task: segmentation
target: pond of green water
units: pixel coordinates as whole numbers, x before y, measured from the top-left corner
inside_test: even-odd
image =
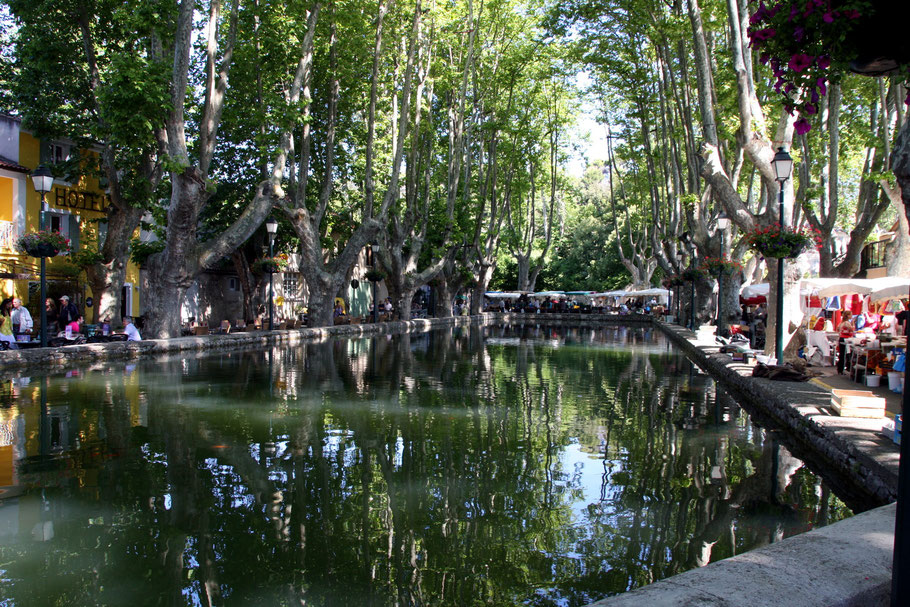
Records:
[[[12,606],[85,605],[582,605],[851,515],[826,486],[653,329],[612,328],[484,328],[440,330],[419,335],[331,341],[272,351],[219,352],[7,380],[0,395],[0,604]]]

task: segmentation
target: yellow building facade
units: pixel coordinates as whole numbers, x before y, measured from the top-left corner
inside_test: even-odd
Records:
[[[41,164],[52,166],[80,154],[83,158],[98,152],[81,150],[65,141],[41,141],[21,129],[18,118],[0,115],[0,297],[20,297],[37,322],[39,307],[40,260],[17,250],[16,241],[23,234],[40,230],[41,196],[35,189],[29,174]],[[105,211],[110,201],[103,184],[94,176],[83,176],[71,181],[55,179],[52,190],[45,195],[48,208],[45,219],[45,229],[59,232],[70,239],[73,250],[77,251],[82,247],[96,247],[105,230]],[[68,295],[85,316],[87,322],[97,322],[95,299],[86,281],[84,272],[68,261],[68,256],[63,254],[47,260],[47,294],[57,302],[62,295]],[[140,315],[139,288],[140,280],[138,267],[129,263],[123,294],[123,313],[133,316]]]

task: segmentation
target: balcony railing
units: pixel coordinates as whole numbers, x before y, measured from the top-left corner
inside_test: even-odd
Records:
[[[18,252],[16,245],[17,234],[16,233],[15,226],[12,222],[4,221],[0,221],[0,249],[4,252],[10,252],[14,253]]]

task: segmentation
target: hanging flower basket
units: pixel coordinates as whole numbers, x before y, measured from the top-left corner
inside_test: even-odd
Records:
[[[66,238],[58,232],[45,230],[46,231],[27,233],[19,237],[17,241],[17,245],[20,250],[33,257],[52,257],[56,256],[61,252],[65,252],[70,250],[70,240]]]
[[[287,266],[287,261],[280,257],[266,257],[258,260],[252,264],[251,268],[254,273],[267,273],[272,274],[281,272]]]
[[[701,269],[713,277],[717,278],[721,276],[730,276],[743,270],[742,265],[735,261],[725,258],[706,258],[702,263]]]
[[[770,67],[775,80],[774,89],[782,98],[783,105],[790,114],[798,113],[800,117],[795,124],[795,131],[801,134],[811,130],[810,119],[820,111],[820,98],[826,95],[828,85],[839,80],[849,70],[876,76],[897,72],[906,80],[910,61],[910,46],[904,31],[910,13],[907,2],[890,0],[764,0],[758,3],[750,19],[748,30],[752,48],[758,53],[760,62]]]
[[[776,223],[766,228],[759,228],[745,234],[744,237],[751,248],[767,258],[788,259],[798,257],[805,249],[816,248],[821,244],[820,232],[811,228],[806,230],[783,227]]]
[[[686,268],[682,273],[682,279],[687,282],[694,282],[704,277],[705,275],[703,271],[697,268]]]
[[[670,275],[672,276],[665,277],[662,282],[663,287],[668,289],[680,286],[684,284],[685,280],[679,275]]]
[[[385,274],[382,271],[374,269],[370,269],[364,275],[365,279],[371,282],[377,282],[381,281],[385,278]]]

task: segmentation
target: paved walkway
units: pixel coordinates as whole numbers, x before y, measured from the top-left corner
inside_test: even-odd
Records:
[[[896,496],[899,459],[899,447],[881,433],[885,419],[868,419],[841,417],[831,407],[831,393],[832,389],[868,390],[886,399],[886,410],[891,418],[901,410],[902,395],[891,392],[886,387],[870,388],[853,382],[846,376],[838,376],[834,367],[809,367],[811,371],[819,372],[823,375],[806,382],[786,382],[751,377],[754,366],[734,362],[728,355],[722,354],[712,335],[694,333],[676,325],[663,324],[663,329],[677,340],[684,340],[717,371],[722,370],[720,379],[729,382],[731,373],[739,377],[735,383],[741,386],[747,383],[750,393],[761,402],[764,396],[785,403],[804,420],[816,424],[823,432],[827,432],[857,451],[861,458],[881,467],[884,482],[891,485]]]
[[[719,607],[784,605],[802,607],[887,605],[890,597],[891,562],[894,537],[894,503],[861,513],[855,517],[663,580],[595,603],[599,607],[636,607],[642,604],[657,607],[710,606]],[[751,377],[753,367],[737,363],[719,351],[712,336],[700,336],[675,325],[661,325],[665,332],[697,362],[739,396],[749,401],[811,445],[837,467],[871,485],[879,483],[878,495],[891,484],[895,495],[899,448],[880,434],[883,421],[838,417],[830,407],[831,389],[866,389],[831,370],[810,383],[774,381]],[[887,392],[887,387],[871,390],[885,398],[890,414],[900,410],[902,396]]]

